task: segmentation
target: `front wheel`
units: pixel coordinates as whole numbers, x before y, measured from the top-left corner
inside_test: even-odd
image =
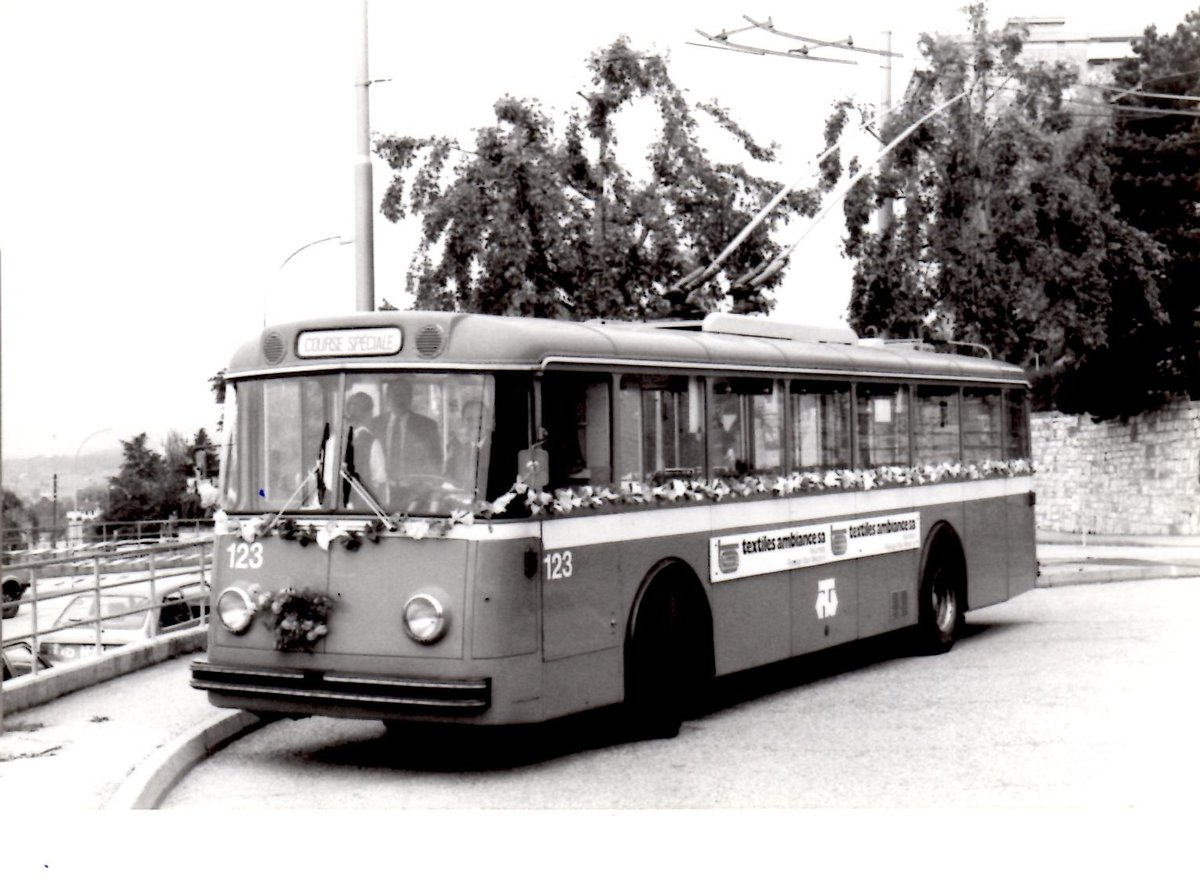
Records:
[[[711,655],[705,655],[705,644],[711,642],[704,627],[705,621],[696,604],[674,588],[659,586],[649,590],[639,605],[628,644],[626,659],[626,707],[636,736],[647,738],[671,738],[678,734],[683,720],[697,711],[711,674]]]
[[[946,550],[936,550],[931,553],[921,585],[920,596],[920,613],[918,627],[918,645],[921,652],[927,654],[939,654],[950,650],[961,631],[964,620],[965,577],[960,558],[952,555]]]

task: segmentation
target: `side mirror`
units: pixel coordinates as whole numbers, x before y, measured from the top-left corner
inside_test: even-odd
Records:
[[[533,488],[542,489],[549,483],[549,454],[538,445],[528,449],[522,450],[518,453],[517,475],[525,478],[528,485]]]

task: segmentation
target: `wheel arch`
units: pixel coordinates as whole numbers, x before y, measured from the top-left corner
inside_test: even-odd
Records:
[[[625,629],[626,679],[629,673],[628,662],[629,652],[633,642],[638,617],[643,603],[653,592],[673,592],[682,603],[689,617],[688,625],[694,632],[693,638],[697,645],[692,649],[701,653],[701,675],[710,679],[715,671],[715,657],[712,613],[703,584],[690,565],[679,557],[667,557],[655,563],[642,578],[629,609]]]
[[[964,611],[969,610],[969,588],[965,549],[958,533],[948,521],[940,520],[932,525],[926,534],[921,553],[917,578],[917,588],[923,587],[928,566],[934,556],[949,556],[958,569],[961,589],[961,605]]]

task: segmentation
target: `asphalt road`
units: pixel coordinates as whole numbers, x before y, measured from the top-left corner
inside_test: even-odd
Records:
[[[910,658],[896,642],[873,642],[719,682],[713,709],[669,741],[627,742],[610,716],[593,716],[538,729],[453,735],[419,732],[388,738],[379,722],[314,719],[275,722],[231,745],[193,770],[167,796],[161,807],[195,809],[728,809],[761,808],[935,809],[1182,810],[1200,786],[1200,768],[1190,732],[1200,617],[1200,578],[1043,588],[969,615],[967,634],[947,656]]]

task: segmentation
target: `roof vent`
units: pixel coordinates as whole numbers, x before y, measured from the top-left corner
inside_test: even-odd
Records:
[[[423,327],[417,332],[415,344],[418,354],[424,358],[432,358],[437,356],[442,352],[445,342],[445,336],[441,327],[435,324],[430,324]]]
[[[705,332],[814,343],[856,344],[860,340],[851,329],[829,328],[781,322],[767,318],[725,313],[715,313],[707,315],[700,326]]]
[[[264,358],[269,365],[276,365],[283,360],[286,350],[286,345],[282,336],[276,331],[272,331],[265,334],[262,339],[262,351]]]

